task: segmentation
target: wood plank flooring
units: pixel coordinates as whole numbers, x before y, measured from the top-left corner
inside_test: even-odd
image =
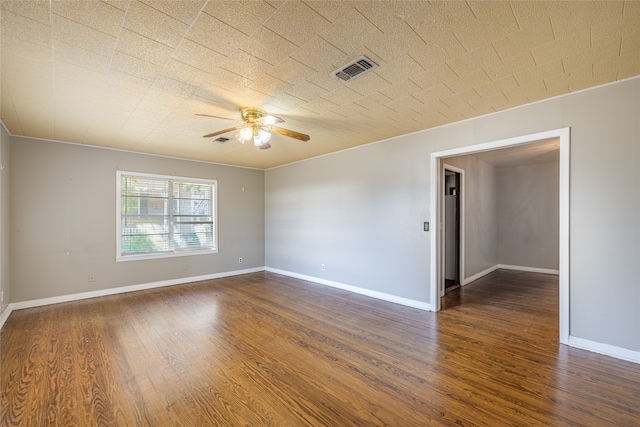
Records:
[[[17,311],[11,314],[1,332],[0,416],[3,426],[500,426],[640,426],[640,365],[603,356],[558,344],[558,277],[500,270],[447,295],[438,315],[266,272]]]

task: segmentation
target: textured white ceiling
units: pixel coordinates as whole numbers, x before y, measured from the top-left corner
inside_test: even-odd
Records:
[[[482,152],[473,154],[473,156],[484,162],[492,165],[497,168],[528,165],[552,162],[559,162],[560,148],[560,143],[559,139],[551,139],[535,143]]]
[[[13,1],[1,0],[0,117],[12,134],[260,168],[267,168],[497,111],[640,74],[640,1],[513,1],[241,1]],[[198,112],[237,119],[241,106],[258,106],[284,119],[283,127],[311,135],[309,143],[274,134],[269,151],[231,141],[221,144],[201,136],[231,126],[229,121],[195,116]],[[329,73],[364,54],[380,67],[346,84],[336,80]]]

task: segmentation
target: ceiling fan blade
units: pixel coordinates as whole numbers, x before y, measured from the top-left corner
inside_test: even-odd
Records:
[[[268,142],[266,143],[265,143],[259,146],[260,149],[267,149],[271,148],[271,146]]]
[[[218,116],[211,115],[205,114],[195,114],[198,116],[209,117],[219,119],[234,121],[237,121],[237,119],[230,118]]]
[[[303,141],[309,141],[311,136],[287,129],[282,128],[273,126],[270,126],[270,130],[273,132],[293,138]]]
[[[284,122],[284,120],[276,116],[271,115],[267,115],[267,116],[262,117],[255,120],[255,122],[260,124],[263,125],[271,125]]]
[[[239,129],[246,127],[247,126],[237,126],[235,127],[234,127],[226,129],[212,133],[205,135],[203,135],[203,138],[208,138],[212,137],[226,133]]]

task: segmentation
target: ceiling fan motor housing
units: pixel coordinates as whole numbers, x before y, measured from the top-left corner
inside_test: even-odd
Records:
[[[252,123],[261,118],[267,115],[266,111],[259,108],[253,107],[244,107],[240,109],[241,116],[243,121],[250,123]]]

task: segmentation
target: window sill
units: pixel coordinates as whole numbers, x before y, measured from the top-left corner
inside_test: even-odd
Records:
[[[218,249],[204,249],[202,250],[179,251],[173,252],[166,252],[155,254],[128,255],[124,256],[116,256],[116,262],[122,262],[143,260],[158,259],[179,257],[188,256],[208,255],[218,253]]]

